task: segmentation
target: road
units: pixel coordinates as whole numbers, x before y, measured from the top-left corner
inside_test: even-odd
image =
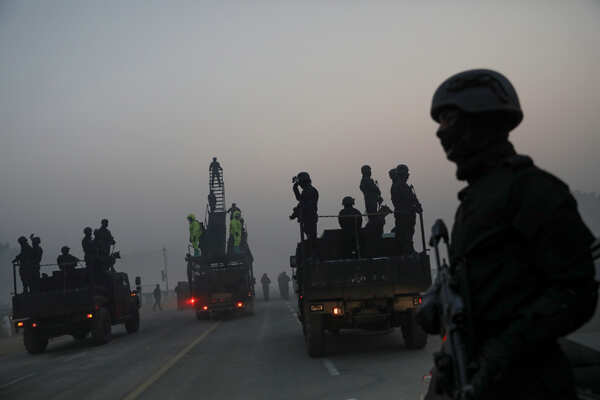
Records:
[[[399,330],[386,335],[353,332],[327,338],[328,354],[325,358],[313,359],[307,356],[299,323],[295,316],[291,302],[275,299],[269,302],[257,301],[255,315],[215,321],[197,321],[192,311],[144,312],[140,332],[128,336],[122,327],[114,327],[114,338],[108,345],[93,347],[89,341],[77,342],[66,336],[51,342],[45,354],[30,356],[21,347],[0,355],[0,399],[161,399],[203,398],[208,399],[343,399],[418,399],[422,389],[422,377],[430,368],[431,353],[437,348],[438,340],[432,339],[425,350],[405,350]]]

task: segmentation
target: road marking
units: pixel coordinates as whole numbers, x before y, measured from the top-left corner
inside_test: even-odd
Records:
[[[146,390],[159,379],[194,347],[208,336],[211,332],[215,330],[221,321],[217,321],[202,334],[182,350],[175,356],[168,361],[157,371],[153,374],[144,382],[133,391],[123,398],[123,400],[132,400],[136,399]]]
[[[7,383],[0,386],[0,389],[4,389],[12,385],[29,378],[35,375],[35,373],[31,373],[15,379]]]
[[[341,374],[340,373],[331,360],[327,359],[323,359],[323,363],[326,369],[327,369],[331,376],[338,376]]]

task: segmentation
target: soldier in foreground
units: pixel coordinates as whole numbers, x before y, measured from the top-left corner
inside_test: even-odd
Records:
[[[464,302],[467,317],[464,325],[467,360],[467,386],[457,387],[457,372],[449,341],[445,341],[440,352],[436,353],[432,381],[426,399],[577,399],[571,369],[556,340],[582,326],[593,314],[597,300],[597,287],[590,249],[593,237],[579,215],[576,203],[565,183],[536,166],[528,156],[518,155],[508,139],[509,132],[521,122],[523,116],[515,89],[503,75],[489,70],[469,70],[450,77],[436,91],[432,99],[431,116],[439,125],[437,134],[448,159],[457,165],[456,177],[469,185],[459,193],[460,202],[451,235],[450,257],[453,286]],[[419,311],[419,321],[428,334],[440,333],[439,306],[439,280],[428,291],[424,305]]]
[[[358,253],[357,244],[359,237],[359,233],[362,227],[362,213],[354,207],[355,201],[351,196],[347,196],[342,199],[343,208],[338,215],[338,222],[342,230],[344,254],[347,257],[352,257],[353,255]]]

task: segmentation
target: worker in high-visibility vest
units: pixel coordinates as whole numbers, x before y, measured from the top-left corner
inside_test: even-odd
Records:
[[[230,222],[230,235],[232,238],[233,248],[233,252],[238,254],[240,246],[242,237],[242,230],[241,215],[240,211],[234,211],[234,218]]]
[[[197,221],[194,214],[189,214],[187,218],[189,223],[189,231],[190,233],[189,240],[192,245],[194,249],[194,256],[200,256],[199,246],[200,240],[203,233],[202,227],[199,221]]]

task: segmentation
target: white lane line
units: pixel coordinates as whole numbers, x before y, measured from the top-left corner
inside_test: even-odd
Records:
[[[123,400],[133,400],[137,399],[153,384],[159,379],[172,367],[191,350],[199,343],[205,339],[209,334],[217,328],[221,321],[217,321],[202,334],[182,350],[175,356],[168,361],[157,371],[153,374],[143,383],[123,398]]]
[[[15,379],[6,383],[1,386],[0,385],[0,389],[4,389],[12,385],[29,378],[35,375],[35,373],[31,373]]]
[[[326,369],[327,369],[331,376],[338,376],[341,374],[340,373],[331,360],[327,359],[323,359],[323,363]]]

